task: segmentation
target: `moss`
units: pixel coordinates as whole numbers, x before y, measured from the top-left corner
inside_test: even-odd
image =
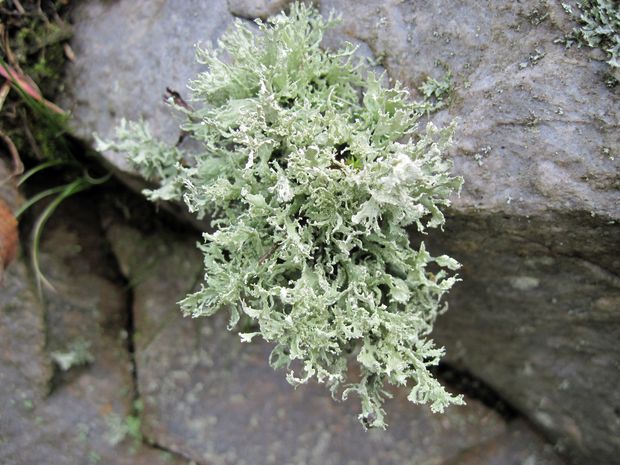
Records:
[[[71,34],[71,26],[61,18],[67,14],[66,2],[60,0],[45,2],[40,9],[39,2],[22,0],[23,13],[10,3],[0,5],[0,21],[4,26],[9,45],[2,44],[2,63],[21,71],[38,85],[42,93],[48,100],[52,100],[62,89],[62,74],[66,59],[64,47]],[[3,103],[0,124],[3,131],[11,137],[22,157],[47,160],[65,156],[69,149],[64,138],[66,119],[59,115],[54,114],[41,105],[12,89]]]

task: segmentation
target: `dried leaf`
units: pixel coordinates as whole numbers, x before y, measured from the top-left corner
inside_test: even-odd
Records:
[[[55,113],[64,114],[64,110],[63,110],[53,103],[44,98],[34,82],[27,76],[22,75],[7,64],[1,63],[0,66],[0,75],[7,79],[12,84],[29,96],[43,104]]]
[[[0,198],[0,284],[2,281],[4,271],[13,259],[14,260],[17,252],[18,236],[17,221],[6,202]]]

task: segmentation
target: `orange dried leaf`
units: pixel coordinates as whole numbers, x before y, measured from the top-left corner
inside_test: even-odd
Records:
[[[0,199],[0,281],[1,283],[4,271],[11,261],[15,259],[17,253],[18,239],[18,223],[11,210],[4,200]]]

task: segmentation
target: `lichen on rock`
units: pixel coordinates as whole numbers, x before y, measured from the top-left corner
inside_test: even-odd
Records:
[[[444,225],[442,211],[462,180],[449,174],[451,163],[442,157],[451,140],[453,126],[440,129],[430,124],[420,132],[416,122],[430,108],[428,103],[414,103],[399,85],[387,89],[349,44],[339,51],[324,51],[320,46],[324,31],[334,23],[333,19],[323,20],[312,8],[293,4],[289,17],[283,14],[264,22],[258,20],[258,34],[239,21],[219,42],[219,49],[197,49],[198,60],[209,68],[189,84],[194,96],[191,105],[170,104],[188,117],[181,130],[203,146],[203,151],[190,153],[155,140],[142,122],[122,123],[115,142],[100,142],[99,149],[126,152],[138,171],[148,179],[161,182],[159,188],[145,192],[153,200],[182,200],[197,217],[210,216],[214,231],[204,234],[205,283],[180,303],[185,314],[195,317],[211,315],[224,307],[230,310],[229,329],[248,317],[257,327],[256,331],[239,334],[244,342],[259,335],[276,344],[269,359],[274,368],[288,367],[287,381],[296,386],[313,378],[328,385],[334,396],[358,395],[362,405],[360,419],[365,426],[385,427],[383,401],[388,395],[384,385],[410,386],[409,401],[430,404],[433,411],[442,411],[450,404],[463,402],[462,397],[450,395],[428,371],[444,353],[428,338],[437,315],[445,308],[439,301],[458,279],[450,272],[460,265],[448,256],[432,257],[422,243],[412,249],[407,228],[412,226],[421,232]],[[353,359],[359,374],[351,375]]]
[[[575,27],[570,35],[565,39],[567,48],[576,43],[580,46],[585,45],[592,48],[598,48],[606,54],[607,63],[614,70],[618,70],[620,66],[620,7],[616,0],[581,0],[576,3],[575,10],[570,3],[562,3],[566,12],[572,16],[579,23],[579,27]]]

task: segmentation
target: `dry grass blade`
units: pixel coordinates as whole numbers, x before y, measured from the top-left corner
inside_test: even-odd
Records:
[[[39,90],[33,82],[26,76],[22,75],[5,63],[0,63],[0,74],[18,89],[37,101],[43,104],[55,113],[64,114],[64,110],[53,103],[45,99],[41,94]]]
[[[15,176],[22,174],[24,170],[24,166],[22,162],[17,149],[10,137],[0,130],[0,138],[8,150],[10,157],[12,161],[13,167],[11,175],[9,175],[9,179]],[[0,179],[0,184],[6,181],[6,179]]]

